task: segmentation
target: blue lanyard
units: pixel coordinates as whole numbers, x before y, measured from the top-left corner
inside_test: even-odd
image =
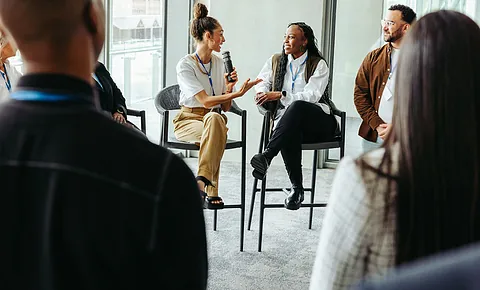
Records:
[[[211,71],[213,64],[212,60],[211,59],[210,67],[210,71],[207,71],[207,70],[204,64],[200,58],[197,52],[196,55],[196,56],[198,60],[207,74],[208,75],[209,81],[212,91],[212,95],[215,96],[215,92],[213,87],[213,83],[211,75]]]
[[[101,88],[102,90],[104,89],[103,86],[99,80],[97,75],[94,73],[92,73],[92,76],[93,78],[96,82]]]
[[[292,63],[291,61],[290,64],[290,70],[292,77],[292,83],[291,90],[292,88],[292,93],[294,92],[294,88],[295,82],[300,72],[303,65],[305,65],[306,62],[308,58],[308,55],[303,62],[300,65],[295,74],[293,74]]]
[[[12,99],[23,101],[41,101],[45,102],[66,101],[87,101],[87,96],[79,95],[81,94],[75,95],[69,95],[50,93],[38,91],[28,90],[20,90],[12,93],[11,96]]]
[[[12,88],[10,80],[8,76],[7,71],[5,64],[3,64],[4,70],[4,72],[0,71],[1,74],[5,82],[7,88],[10,93]]]

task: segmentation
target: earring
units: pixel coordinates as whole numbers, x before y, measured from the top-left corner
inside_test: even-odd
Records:
[[[301,53],[302,52],[305,52],[306,50],[305,46],[302,45],[300,48]]]

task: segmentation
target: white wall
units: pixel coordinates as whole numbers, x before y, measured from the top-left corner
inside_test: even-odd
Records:
[[[267,59],[273,54],[281,51],[283,39],[288,23],[302,21],[310,25],[313,29],[318,39],[321,35],[323,12],[323,1],[303,0],[290,1],[286,0],[244,0],[238,1],[210,0],[200,2],[208,2],[210,15],[219,20],[224,29],[226,41],[222,48],[231,52],[232,61],[237,69],[240,78],[239,83],[248,78],[255,79]],[[248,111],[247,150],[247,163],[258,150],[262,122],[263,118],[258,112],[253,100],[254,89],[236,101],[239,106]],[[229,119],[230,137],[240,136],[240,122],[233,116]],[[241,155],[240,150],[227,150],[224,159],[240,161]],[[310,166],[311,154],[304,154],[304,164]],[[284,164],[280,157],[273,161],[278,164]]]
[[[354,81],[361,63],[368,52],[374,48],[376,42],[381,35],[381,27],[380,23],[383,13],[383,0],[364,0],[360,1],[344,0],[338,0],[337,4],[336,23],[336,31],[332,96],[335,103],[339,108],[346,111],[348,117],[359,117],[354,105],[353,100]]]

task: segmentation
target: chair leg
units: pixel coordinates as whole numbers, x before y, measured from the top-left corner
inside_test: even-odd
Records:
[[[250,208],[249,216],[248,221],[248,229],[250,232],[251,228],[252,218],[253,216],[254,206],[256,195],[258,183],[258,179],[254,178],[254,182],[253,185],[251,201]]]
[[[263,231],[263,227],[265,208],[266,185],[266,181],[267,177],[265,176],[262,181],[261,193],[260,204],[260,208],[259,229],[258,252],[261,252],[262,245]],[[271,115],[268,111],[265,115],[263,124],[262,135],[259,150],[260,154],[262,152],[262,148],[266,147],[270,136],[271,126],[270,118],[271,120]]]
[[[141,130],[146,136],[146,113],[145,111],[141,111],[141,117],[140,115],[141,121]]]
[[[247,229],[250,231],[251,229],[251,225],[253,214],[254,206],[256,195],[258,183],[258,179],[254,178],[254,182],[253,185],[251,203]],[[264,118],[262,126],[262,129],[259,146],[258,153],[262,153],[264,148],[263,148],[265,144],[264,140],[266,139],[266,129],[268,125],[269,127],[269,118],[268,116]]]
[[[263,229],[264,215],[265,209],[265,205],[266,185],[266,177],[264,177],[264,179],[262,181],[262,185],[260,203],[260,209],[259,228],[259,233],[258,248],[258,252],[261,252],[262,245]]]
[[[311,192],[311,196],[310,201],[312,205],[314,202],[315,191],[316,179],[317,162],[318,154],[318,150],[314,150],[313,163],[312,173]],[[312,229],[313,213],[314,208],[312,207],[310,207],[309,222],[309,229]]]
[[[240,251],[243,252],[244,245],[245,223],[244,225],[245,219],[245,198],[246,176],[246,146],[245,143],[242,149],[242,160],[241,191],[241,214],[240,235]]]
[[[216,231],[217,229],[217,211],[215,208],[214,212],[214,216],[213,220],[214,218],[213,225],[213,230]]]

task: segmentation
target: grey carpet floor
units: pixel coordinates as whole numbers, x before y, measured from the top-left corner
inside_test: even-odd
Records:
[[[308,220],[309,208],[303,208],[297,211],[289,211],[285,209],[266,209],[265,216],[262,253],[257,252],[259,211],[258,206],[259,202],[257,197],[251,231],[245,231],[245,243],[244,252],[239,252],[240,222],[240,209],[225,209],[218,212],[218,220],[217,231],[213,231],[213,211],[205,211],[205,218],[207,229],[209,264],[209,290],[244,289],[290,290],[303,289],[308,289],[311,272],[318,242],[321,225],[325,208],[315,209],[312,230],[308,230]],[[241,167],[239,162],[222,162],[221,166],[219,191],[226,203],[240,203],[240,179]],[[327,201],[335,171],[331,169],[321,169],[317,171],[315,202]],[[269,170],[267,181],[267,186],[278,187],[289,186],[289,181],[285,169],[281,166],[272,166]],[[247,168],[246,198],[247,206],[245,217],[247,221],[253,183],[250,164]],[[266,197],[266,202],[283,203],[286,194],[279,192],[269,192]],[[311,170],[304,167],[304,186],[308,188],[311,178]],[[196,173],[197,159],[190,158],[184,160]],[[307,192],[304,199],[309,200],[310,196]]]

